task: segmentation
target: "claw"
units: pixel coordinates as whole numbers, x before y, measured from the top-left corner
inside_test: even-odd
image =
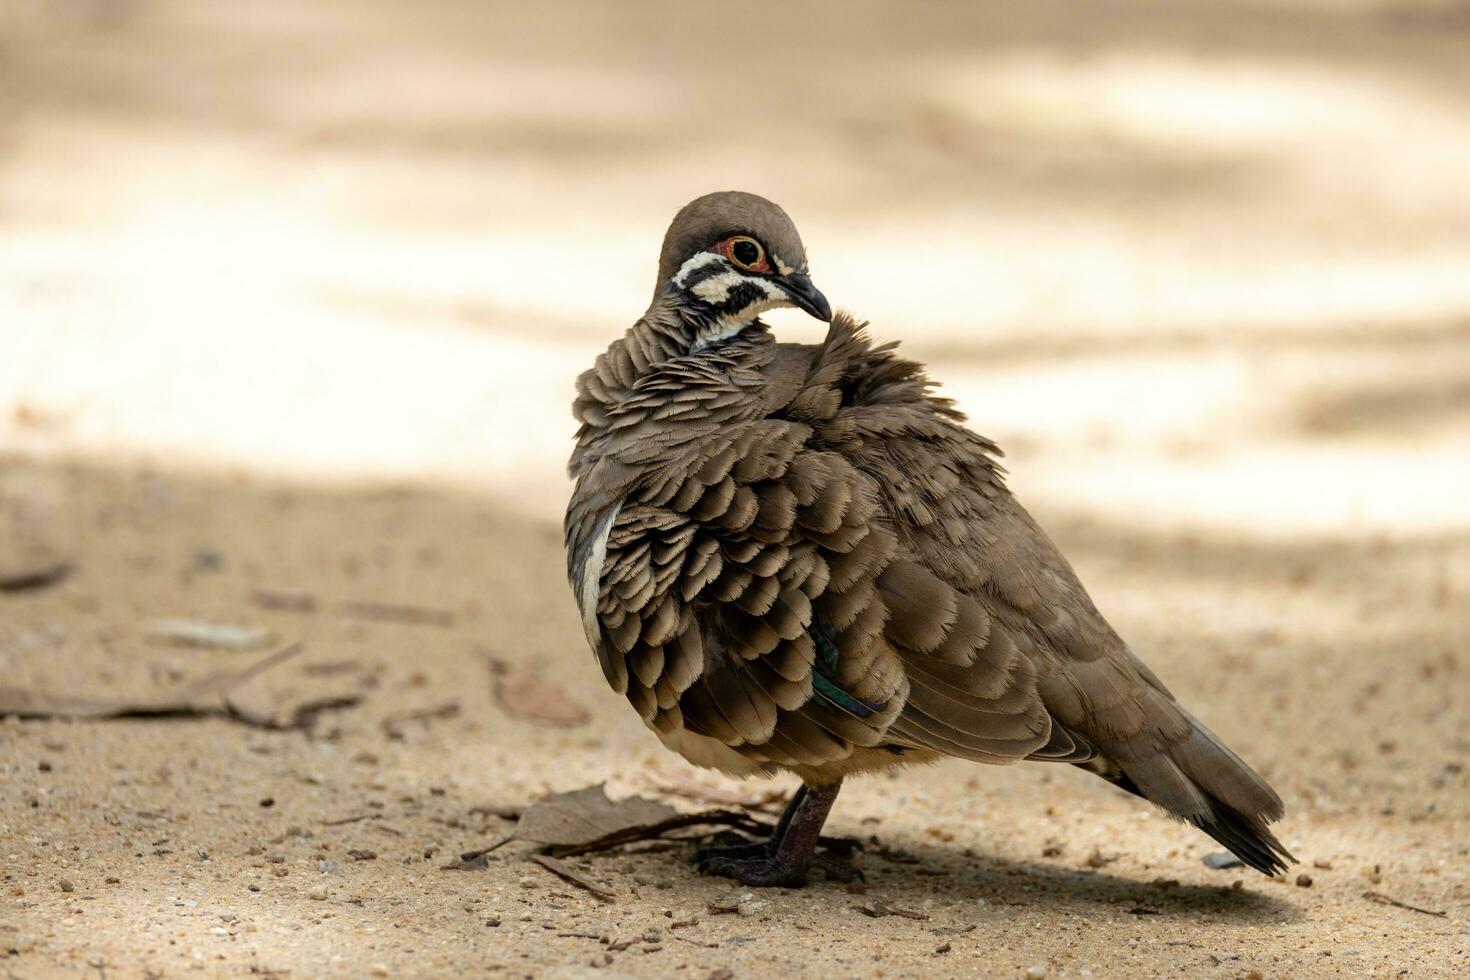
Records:
[[[751,887],[799,887],[806,884],[809,870],[818,869],[830,880],[842,882],[862,881],[864,877],[860,870],[835,856],[847,857],[862,844],[850,838],[826,838],[820,836],[820,829],[840,787],[840,782],[816,786],[802,786],[793,797],[769,838],[763,841],[748,842],[742,839],[730,846],[703,848],[692,856],[700,873],[729,877]],[[830,853],[816,853],[820,846]]]
[[[786,856],[764,843],[726,848],[706,848],[695,853],[694,858],[698,871],[703,874],[728,877],[752,887],[801,887],[807,883],[809,872],[814,869],[821,871],[828,880],[845,883],[865,880],[862,870],[852,865],[827,854],[812,854],[803,858]]]

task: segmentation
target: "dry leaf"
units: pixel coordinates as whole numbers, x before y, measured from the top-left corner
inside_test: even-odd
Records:
[[[556,846],[582,846],[616,834],[658,825],[679,815],[674,809],[662,803],[637,796],[614,802],[607,797],[604,783],[578,790],[545,797],[532,804],[522,815],[514,831],[517,840]]]
[[[492,669],[495,673],[494,694],[501,708],[512,717],[562,727],[571,727],[588,723],[591,714],[583,705],[566,695],[559,687],[530,672],[513,669],[497,661],[492,661]]]
[[[704,826],[732,827],[762,839],[772,832],[772,826],[735,810],[712,810],[683,815],[663,803],[637,796],[614,802],[607,797],[604,783],[578,790],[549,796],[526,807],[512,833],[487,847],[462,853],[457,860],[444,866],[446,870],[469,870],[485,866],[486,856],[514,840],[538,844],[557,857],[603,850],[629,843],[661,839],[675,830]],[[821,842],[839,845],[844,842],[821,837]]]
[[[300,644],[294,644],[255,662],[243,670],[230,673],[216,673],[174,696],[131,700],[114,700],[82,697],[0,686],[0,715],[14,715],[24,718],[56,718],[60,717],[105,719],[226,716],[252,726],[273,729],[309,729],[319,711],[349,706],[356,703],[356,698],[333,698],[308,702],[285,714],[249,701],[248,694],[236,691],[256,676],[299,654],[302,648]]]

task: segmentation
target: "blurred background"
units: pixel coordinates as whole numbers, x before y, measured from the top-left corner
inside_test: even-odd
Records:
[[[1465,849],[1464,760],[1470,594],[1470,3],[1434,0],[752,4],[330,0],[3,0],[0,20],[0,545],[72,568],[55,590],[0,599],[0,674],[31,688],[144,692],[200,673],[202,660],[149,647],[140,618],[182,614],[265,626],[325,657],[356,656],[386,672],[366,718],[448,691],[463,700],[462,719],[420,736],[470,766],[468,776],[420,745],[378,747],[386,779],[527,794],[612,774],[636,789],[641,766],[675,767],[600,682],[562,578],[559,536],[573,379],[648,303],[663,229],[680,204],[711,189],[744,188],[781,202],[803,231],[817,285],[915,356],[1006,453],[1012,486],[1073,559],[1104,610],[1197,712],[1279,783],[1295,817],[1287,842],[1355,868],[1397,860],[1437,867]],[[499,728],[481,661],[485,652],[558,675],[606,736]],[[439,607],[459,617],[444,634],[284,614],[258,598],[276,588]],[[200,736],[201,782],[167,792],[260,795],[271,776]],[[1036,856],[1043,836],[1021,811],[966,826],[980,850]],[[1070,780],[1068,790],[1111,816],[1070,833],[1117,841],[1138,810]],[[1059,791],[1029,769],[980,777],[1029,808]],[[1416,852],[1388,813],[1441,827],[1444,852]],[[956,813],[943,769],[914,776],[917,798]],[[819,340],[823,326],[786,310],[769,317],[782,339]],[[1462,918],[1469,893],[1463,872],[1427,883]],[[34,780],[25,725],[0,746]],[[36,924],[43,950],[82,950]],[[172,753],[179,727],[138,743]]]
[[[145,2],[141,0],[12,0],[4,5],[0,214],[0,388],[5,442],[28,450],[108,457],[129,454],[329,476],[448,477],[557,517],[572,378],[647,305],[661,233],[678,205],[713,188],[753,189],[784,204],[807,238],[818,285],[925,361],[981,427],[1008,447],[1026,498],[1264,534],[1427,530],[1470,524],[1470,7],[1349,0],[1151,4],[841,4],[755,7],[729,17],[690,3]],[[776,318],[783,337],[816,339],[820,329],[797,314]]]

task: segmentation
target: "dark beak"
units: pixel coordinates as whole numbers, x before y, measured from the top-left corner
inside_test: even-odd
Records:
[[[832,311],[826,298],[813,284],[806,274],[796,273],[776,279],[777,284],[788,294],[795,306],[822,321],[831,321]]]

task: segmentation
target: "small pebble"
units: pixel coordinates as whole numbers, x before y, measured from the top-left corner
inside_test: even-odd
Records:
[[[273,797],[266,797],[259,800],[259,806],[263,808],[270,808],[274,806],[276,801]]]
[[[1294,883],[1299,887],[1307,888],[1312,886],[1313,880],[1308,874],[1299,874]]]
[[[750,891],[730,896],[726,896],[715,900],[709,903],[708,910],[714,914],[736,912],[741,904],[753,900],[755,896]]]
[[[58,886],[61,891],[65,893],[69,893],[74,892],[75,886],[73,882],[68,879],[60,879],[58,882]]]
[[[310,899],[316,901],[324,901],[328,896],[328,888],[324,885],[318,884],[309,889],[307,894]]]
[[[528,876],[524,876],[520,878],[518,883],[521,888],[529,889],[533,889],[538,886],[538,882],[534,877]]]
[[[769,908],[772,904],[769,900],[753,899],[752,900],[744,901],[739,904],[736,909],[737,914],[744,917],[752,917],[760,914]]]
[[[1043,980],[1046,976],[1046,970],[1044,966],[1036,965],[1028,968],[1024,975],[1027,980]]]
[[[370,968],[370,975],[378,977],[386,977],[390,975],[388,967],[382,963],[373,963]]]

